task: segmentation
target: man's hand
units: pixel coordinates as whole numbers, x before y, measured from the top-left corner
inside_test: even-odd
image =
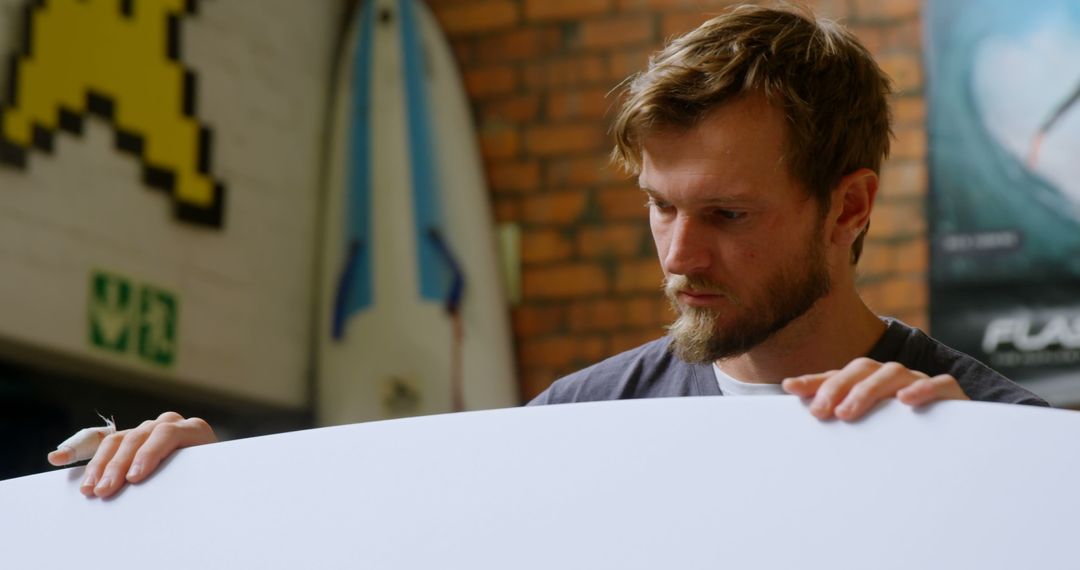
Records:
[[[811,398],[810,411],[816,418],[825,419],[833,416],[845,421],[857,420],[881,400],[895,397],[905,404],[915,407],[939,400],[970,400],[953,376],[945,374],[931,377],[921,372],[911,370],[896,362],[881,363],[868,358],[857,358],[842,369],[785,379],[782,383],[783,389],[789,393],[805,398]]]
[[[177,449],[187,447],[216,442],[217,438],[209,425],[200,418],[185,418],[174,412],[165,412],[156,419],[143,422],[139,427],[118,432],[104,437],[97,451],[86,467],[80,491],[88,497],[109,497],[117,491],[127,482],[135,483],[143,480],[156,469],[160,462]],[[68,464],[72,461],[67,452],[58,450],[49,454],[48,459],[51,464],[59,466]]]

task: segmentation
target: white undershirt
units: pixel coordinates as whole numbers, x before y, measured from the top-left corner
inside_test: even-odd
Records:
[[[766,395],[785,395],[787,394],[779,384],[767,383],[749,383],[738,380],[728,375],[724,372],[714,363],[712,367],[720,390],[725,396],[743,396]]]

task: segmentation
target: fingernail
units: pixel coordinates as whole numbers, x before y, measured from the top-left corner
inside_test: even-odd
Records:
[[[129,470],[127,474],[127,478],[130,479],[137,478],[143,471],[143,466],[139,463],[133,463]]]
[[[835,413],[839,416],[840,415],[846,415],[852,411],[853,407],[849,404],[842,404],[835,409]]]
[[[820,415],[824,414],[828,411],[828,407],[827,403],[821,400],[817,400],[812,403],[810,407],[811,412]]]
[[[95,479],[92,474],[88,474],[84,479],[82,483],[81,482],[81,487],[93,487],[95,484]]]
[[[109,488],[112,484],[112,479],[109,477],[104,477],[95,487],[95,491],[101,491]]]

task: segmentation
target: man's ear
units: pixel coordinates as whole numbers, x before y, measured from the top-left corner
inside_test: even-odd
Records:
[[[874,201],[878,188],[878,175],[870,169],[863,168],[843,176],[832,192],[832,204],[830,215],[834,224],[830,240],[835,244],[849,248],[868,225]]]

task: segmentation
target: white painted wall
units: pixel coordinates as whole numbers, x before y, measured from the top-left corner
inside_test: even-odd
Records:
[[[114,149],[112,128],[99,118],[87,118],[83,137],[58,133],[53,156],[32,150],[26,171],[0,165],[0,343],[28,345],[84,361],[89,369],[101,363],[137,371],[140,377],[206,388],[267,403],[297,407],[305,405],[318,173],[325,95],[340,2],[333,0],[202,0],[197,15],[182,20],[182,60],[198,74],[198,116],[214,131],[213,175],[227,184],[225,228],[209,231],[175,219],[166,193],[142,185],[139,160]],[[180,297],[179,349],[175,365],[165,371],[143,362],[134,355],[117,355],[89,346],[87,317],[90,274],[97,268],[172,290]],[[0,53],[6,59],[19,47],[24,0],[0,0]],[[6,90],[6,73],[0,80]]]

